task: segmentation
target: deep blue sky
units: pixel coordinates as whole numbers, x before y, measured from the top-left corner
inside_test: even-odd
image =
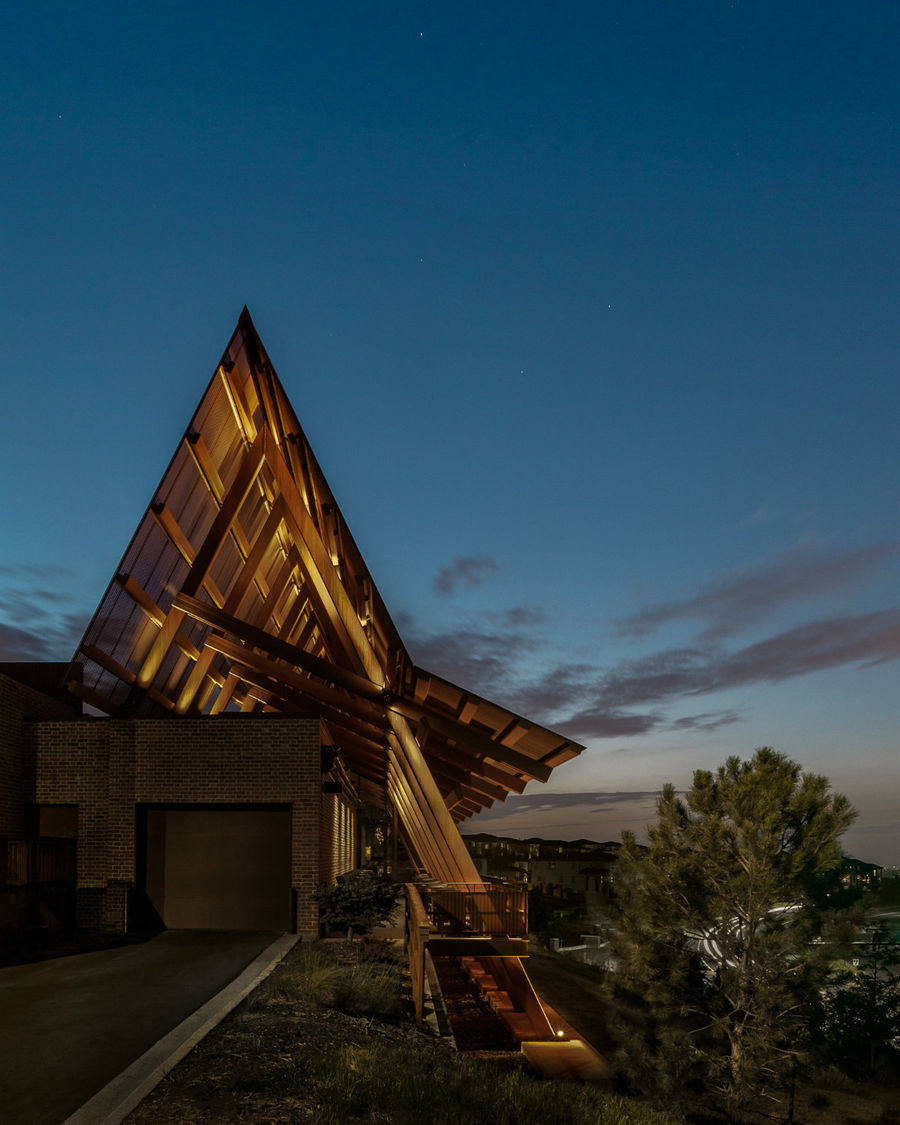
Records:
[[[67,658],[112,573],[246,302],[385,599],[418,661],[589,743],[588,751],[528,798],[471,828],[605,838],[646,822],[662,782],[689,783],[691,771],[770,743],[843,789],[862,812],[846,843],[862,859],[900,863],[898,431],[900,8],[894,3],[703,2],[423,4],[23,4],[6,13],[0,57],[4,440],[1,447],[0,658]]]

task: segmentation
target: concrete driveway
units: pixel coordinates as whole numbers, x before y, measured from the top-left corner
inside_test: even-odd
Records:
[[[155,1043],[240,974],[278,936],[271,933],[168,931],[143,944],[0,969],[0,1120],[21,1125],[58,1125]]]

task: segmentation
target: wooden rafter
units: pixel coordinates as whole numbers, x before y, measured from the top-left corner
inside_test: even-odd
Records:
[[[325,681],[337,684],[371,702],[379,702],[383,708],[383,692],[370,679],[317,657],[298,647],[244,622],[226,612],[183,594],[178,594],[173,601],[173,605],[190,616],[234,636],[271,657],[299,668]]]
[[[263,461],[265,429],[259,433],[241,466],[233,484],[223,499],[217,515],[181,588],[182,593],[194,596],[201,587],[224,541],[236,519],[238,512],[262,467]],[[158,636],[147,655],[136,680],[141,688],[150,686],[184,618],[183,610],[170,610]]]

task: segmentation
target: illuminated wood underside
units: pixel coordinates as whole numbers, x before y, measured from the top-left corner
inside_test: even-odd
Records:
[[[577,755],[582,747],[414,665],[378,593],[245,309],[234,335],[79,647],[68,678],[70,688],[108,715],[207,714],[261,710],[320,716],[344,766],[369,796],[380,793],[385,807],[395,807],[418,863],[433,876],[450,882],[478,880],[455,823],[537,779],[546,781],[553,767]]]

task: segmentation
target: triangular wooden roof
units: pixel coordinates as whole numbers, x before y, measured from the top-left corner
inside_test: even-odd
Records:
[[[553,767],[579,753],[583,747],[414,665],[360,555],[245,307],[229,345],[81,643],[67,681],[71,690],[108,715],[136,715],[273,711],[321,716],[347,769],[358,776],[366,800],[396,807],[417,859],[438,879],[470,881],[475,873],[454,823],[524,788],[529,779],[547,780]]]

